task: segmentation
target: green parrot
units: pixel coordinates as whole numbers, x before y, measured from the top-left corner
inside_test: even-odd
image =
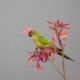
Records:
[[[45,37],[41,35],[35,30],[29,28],[29,29],[24,30],[28,33],[29,37],[32,37],[32,39],[37,47],[40,49],[44,49],[46,47],[52,46],[53,50],[54,49],[56,48],[58,53],[58,55],[62,56],[62,50],[53,44],[52,43],[52,42]],[[64,54],[64,58],[69,59],[67,60],[75,61],[69,57],[68,56]]]

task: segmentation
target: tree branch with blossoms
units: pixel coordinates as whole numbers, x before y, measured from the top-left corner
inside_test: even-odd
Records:
[[[39,72],[43,69],[40,63],[42,62],[43,63],[47,63],[45,62],[50,61],[55,68],[58,73],[65,79],[63,80],[67,80],[65,66],[64,61],[64,57],[66,57],[68,59],[73,60],[69,58],[63,54],[64,52],[64,46],[66,45],[63,44],[63,40],[67,39],[68,34],[67,33],[67,32],[62,31],[65,29],[69,29],[69,25],[68,27],[69,24],[64,24],[66,23],[61,22],[58,20],[54,23],[50,21],[46,21],[51,25],[48,27],[54,31],[54,33],[50,42],[51,42],[51,45],[48,45],[48,46],[44,44],[46,40],[43,36],[41,37],[41,34],[40,36],[36,35],[35,34],[34,39],[33,36],[33,30],[30,28],[25,28],[23,32],[26,34],[27,32],[28,35],[33,38],[33,39],[34,41],[34,42],[38,40],[39,37],[40,38],[40,42],[41,42],[43,43],[39,43],[39,40],[38,42],[39,44],[36,43],[36,49],[35,47],[34,51],[28,51],[28,52],[30,55],[29,59],[28,57],[28,61],[31,65],[32,63],[35,68],[36,72]],[[55,55],[58,54],[59,52],[62,57],[62,66],[63,72],[57,63],[55,61]],[[56,44],[57,40],[59,44],[57,48],[57,45]],[[41,46],[42,46],[42,48],[38,47]],[[44,40],[42,41],[41,39],[42,39]]]
[[[66,23],[60,22],[58,19],[57,22],[53,23],[55,24],[49,27],[49,28],[53,29],[55,31],[55,35],[57,35],[53,37],[53,41],[54,40],[58,39],[58,43],[59,43],[61,50],[62,48],[62,50],[64,54],[64,45],[62,41],[62,38],[64,41],[67,37],[67,33],[62,31],[64,30],[62,29],[69,29],[69,25],[68,27],[69,24],[64,24]],[[64,59],[64,55],[63,53],[62,55],[62,64],[64,76],[64,80],[67,80],[66,72],[65,68]],[[48,23],[53,24],[51,21],[48,21]]]

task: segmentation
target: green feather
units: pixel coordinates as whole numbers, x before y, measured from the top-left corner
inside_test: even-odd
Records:
[[[38,39],[40,43],[46,45],[50,45],[51,43],[48,39],[42,36],[38,36]]]

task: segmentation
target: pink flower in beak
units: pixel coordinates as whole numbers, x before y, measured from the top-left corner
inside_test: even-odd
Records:
[[[32,29],[28,27],[24,29],[23,32],[25,34],[29,34],[32,30]]]

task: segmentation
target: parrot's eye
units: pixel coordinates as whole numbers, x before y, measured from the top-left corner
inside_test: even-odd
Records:
[[[28,35],[31,37],[32,37],[32,31],[30,31]]]

